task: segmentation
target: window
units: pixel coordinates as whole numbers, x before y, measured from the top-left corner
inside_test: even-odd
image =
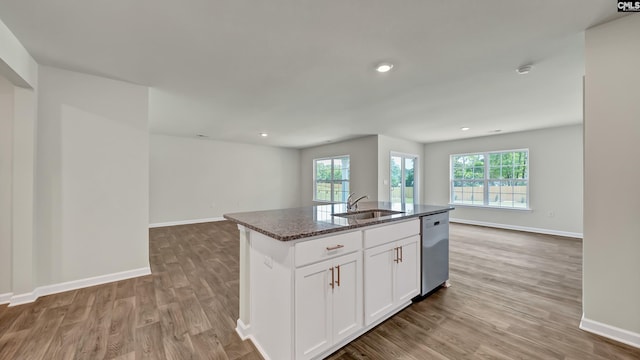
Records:
[[[314,201],[327,202],[346,202],[349,195],[350,159],[348,155],[338,157],[318,159],[314,159]]]
[[[450,156],[451,169],[450,178],[450,198],[452,204],[471,205],[507,208],[529,208],[528,182],[529,174],[529,153],[527,148],[522,150],[515,150],[455,155]]]
[[[390,160],[390,198],[391,202],[396,202],[406,204],[413,204],[417,203],[418,196],[417,175],[418,175],[417,168],[418,159],[416,155],[410,155],[394,153],[391,153]]]

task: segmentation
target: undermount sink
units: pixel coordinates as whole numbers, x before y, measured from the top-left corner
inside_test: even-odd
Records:
[[[333,214],[333,216],[344,217],[344,218],[360,220],[361,219],[373,219],[382,217],[387,216],[399,214],[403,214],[405,212],[389,210],[381,209],[370,209],[372,210],[354,211],[355,212],[339,213]]]

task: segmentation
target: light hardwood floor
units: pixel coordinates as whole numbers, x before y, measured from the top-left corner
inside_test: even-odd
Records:
[[[577,329],[581,315],[581,241],[573,239],[451,224],[451,288],[440,290],[421,302],[416,303],[332,355],[329,359],[640,359],[640,350]],[[240,340],[234,331],[238,308],[238,233],[235,224],[219,222],[150,229],[150,261],[153,275],[42,297],[34,303],[15,307],[0,306],[0,359],[262,359],[250,342]]]

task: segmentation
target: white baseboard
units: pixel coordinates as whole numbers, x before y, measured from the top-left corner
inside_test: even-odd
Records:
[[[238,319],[237,322],[236,332],[242,340],[250,340],[261,355],[263,359],[267,360],[271,360],[271,359],[266,352],[260,343],[251,333],[251,328],[250,330],[251,325],[246,325],[242,320]]]
[[[28,303],[33,302],[39,297],[77,289],[92,286],[143,276],[151,274],[150,267],[146,267],[142,268],[136,269],[121,272],[104,275],[82,279],[61,283],[43,286],[39,287],[28,293],[19,294],[11,296],[9,303],[9,307],[15,306]]]
[[[640,334],[596,321],[585,318],[583,314],[579,327],[581,329],[607,338],[632,346],[640,349]]]
[[[38,293],[38,288],[33,291],[28,293],[19,294],[17,295],[13,295],[10,300],[8,307],[11,307],[24,304],[33,302],[40,296]]]
[[[261,355],[264,360],[271,360],[271,359],[266,352],[260,343],[253,335],[249,335],[248,337],[252,342],[255,347]]]
[[[497,228],[520,231],[529,232],[552,235],[575,238],[584,238],[582,233],[569,232],[556,230],[537,228],[520,226],[487,222],[454,218],[450,218],[450,222],[463,224],[474,225]]]
[[[236,331],[242,340],[246,340],[249,336],[250,332],[250,325],[245,325],[243,321],[239,319],[238,318],[237,323]]]
[[[222,217],[213,217],[215,218],[194,219],[188,220],[174,221],[157,223],[149,224],[149,228],[165,227],[170,226],[183,225],[200,223],[211,222],[222,221],[226,220]]]
[[[11,298],[12,298],[13,294],[14,293],[6,293],[4,294],[0,294],[0,305],[1,305],[9,303]]]

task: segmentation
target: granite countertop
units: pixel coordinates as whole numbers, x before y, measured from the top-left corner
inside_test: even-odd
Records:
[[[351,219],[332,215],[347,212],[345,203],[272,210],[224,214],[224,218],[278,240],[286,241],[326,234],[377,224],[395,221],[449,211],[455,209],[450,206],[407,204],[384,202],[358,202],[358,212],[370,209],[381,209],[399,211],[403,213],[369,219]]]

